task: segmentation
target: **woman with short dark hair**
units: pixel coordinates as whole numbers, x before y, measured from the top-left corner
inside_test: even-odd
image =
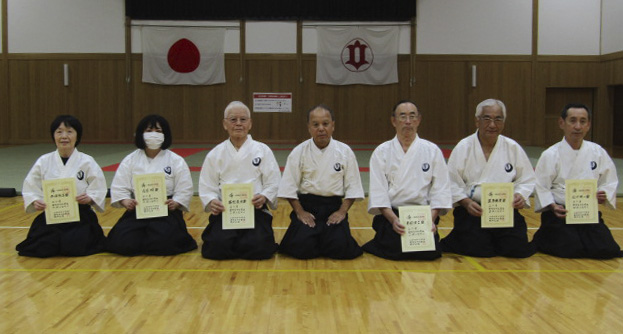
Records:
[[[80,142],[82,134],[82,126],[79,120],[70,115],[61,115],[54,120],[50,127],[51,136],[58,150],[42,155],[34,164],[24,181],[22,192],[26,212],[43,211],[47,208],[44,198],[42,181],[63,178],[76,178],[76,200],[79,205],[79,221],[57,224],[48,224],[44,211],[33,220],[26,239],[15,247],[19,255],[37,257],[68,256],[82,256],[89,255],[103,251],[105,246],[105,237],[96,215],[91,208],[91,206],[100,212],[104,211],[107,189],[105,177],[100,167],[91,156],[78,151],[76,148]]]
[[[158,115],[148,115],[138,123],[135,134],[135,144],[138,149],[126,156],[120,164],[115,174],[111,187],[111,206],[127,209],[108,235],[107,251],[129,256],[140,255],[172,255],[187,252],[197,248],[196,242],[187,230],[182,211],[188,211],[193,193],[193,186],[189,168],[184,159],[168,149],[172,142],[171,130],[166,119]],[[137,205],[133,187],[133,176],[152,173],[164,173],[166,187],[168,215],[163,217],[137,219],[135,210]]]

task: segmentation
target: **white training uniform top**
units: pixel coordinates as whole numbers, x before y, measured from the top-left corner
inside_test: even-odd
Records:
[[[360,200],[365,197],[359,172],[359,167],[354,153],[348,145],[331,138],[328,146],[320,150],[310,138],[294,148],[288,157],[286,165],[279,188],[278,196],[282,198],[298,199],[298,194],[310,194],[327,197],[338,196],[348,199]]]
[[[452,207],[450,185],[447,167],[442,153],[438,146],[429,141],[420,138],[416,134],[416,139],[405,153],[397,137],[383,143],[375,149],[370,160],[370,188],[368,210],[370,214],[376,215],[381,213],[380,208],[394,208],[410,205],[430,205],[432,209],[439,209],[442,216]]]
[[[514,186],[514,193],[520,193],[525,201],[525,207],[530,207],[529,197],[533,191],[536,180],[533,168],[525,152],[517,142],[500,134],[488,160],[486,159],[478,137],[478,132],[461,140],[453,150],[448,161],[448,167],[452,184],[452,200],[456,205],[458,201],[468,197],[477,202],[481,203],[481,183],[505,183],[512,182]]]
[[[164,173],[165,177],[166,191],[168,197],[170,197],[181,205],[182,211],[188,211],[191,198],[193,194],[193,185],[189,167],[183,158],[170,150],[161,150],[154,159],[148,158],[144,150],[138,149],[125,157],[120,164],[116,172],[111,185],[111,205],[114,207],[122,208],[120,201],[124,199],[130,199],[135,198],[133,187],[133,175],[139,175],[153,173]]]
[[[219,144],[207,154],[202,167],[199,179],[199,194],[206,212],[209,212],[208,205],[214,199],[221,200],[221,184],[252,183],[254,188],[254,194],[260,194],[266,197],[268,206],[273,210],[277,208],[277,194],[280,178],[280,172],[278,164],[271,149],[266,144],[253,140],[251,136],[247,134],[247,139],[238,151],[229,139]]]
[[[93,202],[92,206],[99,212],[103,212],[105,207],[105,199],[107,191],[107,184],[103,173],[100,167],[91,156],[80,152],[76,148],[65,165],[57,151],[45,154],[38,158],[24,180],[22,192],[26,212],[31,213],[36,211],[33,202],[36,200],[44,201],[44,197],[42,184],[42,180],[46,180],[75,177],[76,181],[77,195],[85,193],[91,198]]]
[[[605,150],[599,144],[584,140],[579,150],[574,150],[563,137],[563,140],[553,145],[543,152],[536,166],[536,171],[535,212],[541,212],[549,210],[549,204],[555,203],[565,205],[565,179],[597,179],[598,190],[606,191],[607,200],[605,204],[612,209],[616,209],[616,194],[618,183],[616,168],[612,160]]]

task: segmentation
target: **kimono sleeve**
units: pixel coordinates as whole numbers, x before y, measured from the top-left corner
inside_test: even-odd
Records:
[[[26,212],[29,213],[36,212],[33,202],[37,200],[43,201],[44,197],[42,187],[42,171],[43,157],[40,157],[31,168],[24,181],[22,189],[22,195],[24,202],[24,207]]]
[[[176,156],[175,167],[175,175],[174,184],[173,195],[172,199],[180,204],[182,208],[182,211],[189,211],[190,202],[193,195],[193,184],[189,168],[187,164],[183,158]]]
[[[277,195],[279,190],[280,178],[280,172],[278,164],[272,150],[266,146],[264,148],[264,161],[261,165],[261,175],[262,189],[260,192],[261,195],[265,196],[268,202],[268,206],[273,210],[277,209],[278,199]]]
[[[92,206],[99,212],[103,212],[105,208],[105,199],[107,191],[107,183],[105,177],[101,168],[91,157],[88,162],[88,171],[86,179],[88,184],[87,188],[86,193],[91,198],[93,202]]]
[[[220,171],[217,165],[217,155],[216,150],[212,150],[207,154],[201,169],[198,188],[199,194],[205,211],[209,213],[208,204],[215,199],[219,199],[220,195],[219,183],[220,177]]]
[[[133,193],[133,186],[132,182],[133,178],[132,173],[132,160],[130,155],[127,155],[120,164],[114,176],[113,180],[111,184],[111,206],[118,208],[123,208],[120,202],[125,199],[130,199],[134,198]]]

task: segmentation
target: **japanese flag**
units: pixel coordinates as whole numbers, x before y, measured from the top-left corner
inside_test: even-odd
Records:
[[[225,83],[224,58],[224,43],[225,29],[219,28],[171,27],[142,27],[143,75],[142,81],[148,83],[172,85],[205,85]]]
[[[358,84],[379,85],[390,84],[398,82],[397,65],[398,43],[398,27],[392,26],[384,27],[317,27],[317,34],[317,59],[316,82],[320,84],[343,85]]]

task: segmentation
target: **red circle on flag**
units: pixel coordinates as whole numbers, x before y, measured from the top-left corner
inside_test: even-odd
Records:
[[[196,45],[190,40],[183,38],[174,43],[170,48],[167,57],[169,66],[175,71],[181,73],[188,73],[192,72],[198,68],[200,61],[200,52]]]

